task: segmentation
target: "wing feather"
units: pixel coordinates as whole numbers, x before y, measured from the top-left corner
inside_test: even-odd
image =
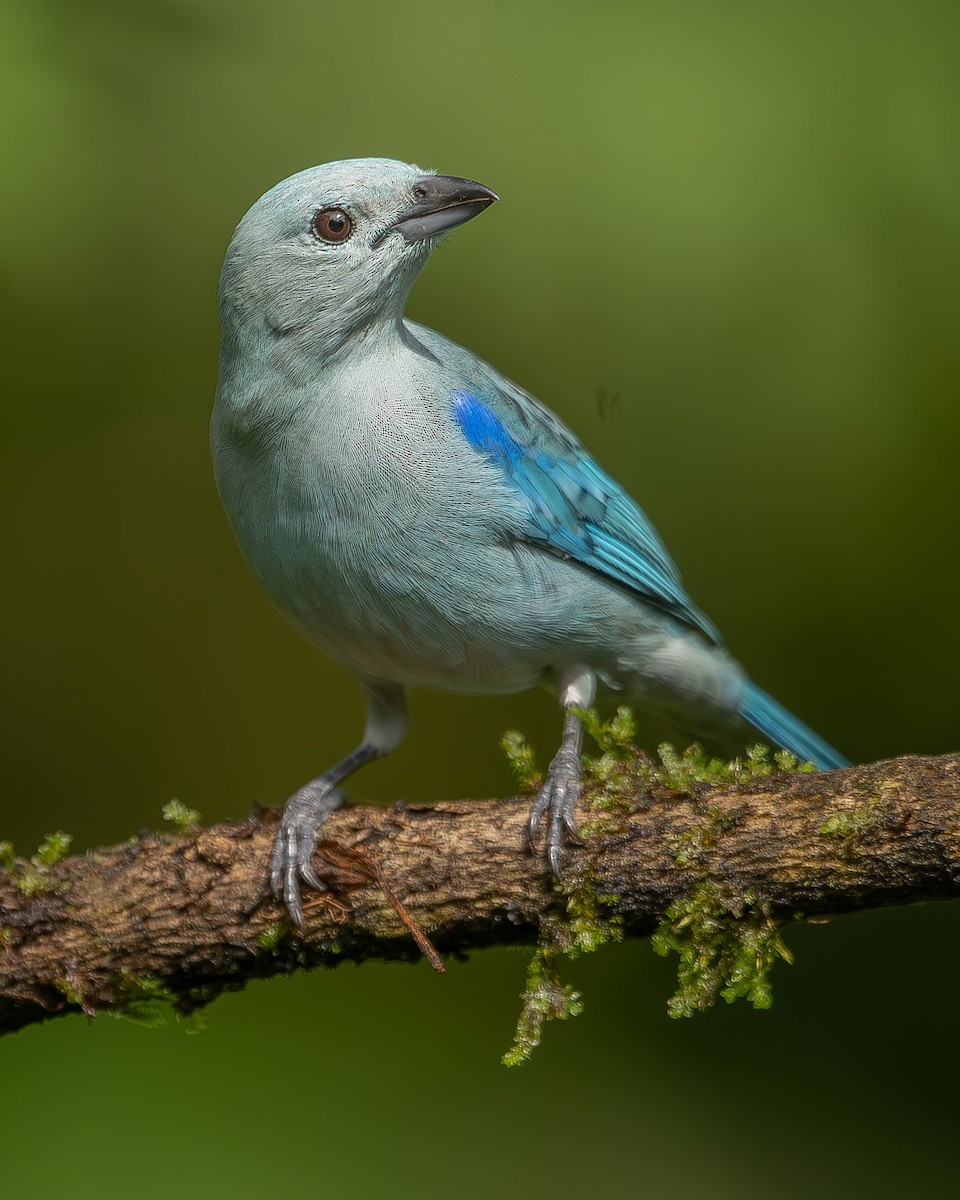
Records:
[[[594,460],[553,414],[520,389],[455,390],[452,413],[469,444],[499,467],[508,483],[517,488],[527,503],[529,516],[524,535],[527,540],[576,561],[637,593],[644,601],[699,631],[713,643],[722,644],[718,629],[689,600],[677,570],[650,521],[630,497]]]

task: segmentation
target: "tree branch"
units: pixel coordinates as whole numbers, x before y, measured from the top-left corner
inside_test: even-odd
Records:
[[[69,857],[24,879],[21,865],[0,872],[0,1034],[68,1012],[130,1008],[139,997],[160,993],[184,1013],[209,1002],[218,992],[295,968],[371,959],[416,959],[420,952],[409,930],[426,931],[438,950],[447,954],[504,943],[535,943],[542,918],[563,903],[537,857],[524,851],[527,799],[345,808],[329,820],[318,860],[333,891],[308,894],[307,932],[295,933],[263,887],[274,830],[267,815],[180,834],[148,834],[128,843]],[[960,754],[935,758],[909,757],[822,774],[774,775],[724,789],[695,784],[685,795],[655,784],[643,788],[606,823],[614,826],[569,854],[566,877],[608,899],[627,936],[647,936],[706,879],[731,914],[758,907],[777,920],[960,896]]]

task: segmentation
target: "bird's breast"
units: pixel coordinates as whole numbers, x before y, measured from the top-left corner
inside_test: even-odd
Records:
[[[356,395],[274,425],[236,435],[223,425],[214,434],[218,483],[239,544],[262,585],[276,604],[310,639],[358,672],[432,686],[510,690],[535,684],[541,667],[525,662],[508,669],[492,660],[490,624],[494,611],[519,610],[523,586],[514,556],[504,548],[504,523],[515,519],[516,502],[429,397],[413,395],[406,401],[358,404]]]

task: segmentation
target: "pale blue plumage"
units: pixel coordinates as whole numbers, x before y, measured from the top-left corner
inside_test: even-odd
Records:
[[[751,725],[774,744],[826,768],[843,765],[842,756],[743,676],[711,622],[692,604],[660,539],[643,513],[548,409],[467,350],[402,318],[406,295],[439,235],[480,212],[497,198],[473,181],[436,176],[392,160],[372,159],[326,164],[285,180],[254,205],[234,235],[221,278],[221,371],[211,434],[218,484],[240,546],[273,601],[308,637],[355,674],[367,696],[368,722],[359,748],[296,793],[286,805],[271,869],[271,883],[300,923],[300,882],[320,886],[311,861],[318,826],[343,799],[337,787],[354,769],[398,745],[406,729],[405,686],[415,685],[457,692],[507,693],[547,682],[556,689],[565,712],[563,740],[531,812],[531,837],[546,816],[546,854],[556,871],[579,794],[582,729],[575,709],[592,702],[598,681],[700,735],[743,739]]]

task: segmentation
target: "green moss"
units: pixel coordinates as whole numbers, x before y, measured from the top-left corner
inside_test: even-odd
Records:
[[[257,941],[259,947],[267,953],[275,951],[287,935],[288,931],[284,923],[275,922],[268,925],[258,934]]]
[[[47,877],[50,869],[67,854],[73,837],[61,830],[47,835],[37,848],[36,852],[27,859],[16,856],[13,844],[8,841],[0,842],[0,870],[15,880],[20,891],[28,896],[44,891],[50,882]]]
[[[522,1007],[511,1049],[501,1058],[505,1066],[516,1066],[525,1062],[540,1043],[545,1023],[552,1020],[567,1019],[583,1012],[581,995],[561,979],[559,968],[562,959],[573,960],[582,954],[595,952],[607,943],[622,940],[621,919],[608,908],[615,898],[597,892],[588,874],[570,883],[558,883],[555,890],[566,899],[564,916],[548,916],[541,921],[537,948],[529,963],[524,990],[521,994]]]
[[[598,892],[591,877],[586,875],[565,889],[567,926],[571,936],[571,943],[564,948],[565,955],[571,959],[585,953],[592,953],[608,943],[622,941],[622,919],[612,911],[618,897],[609,894]]]
[[[838,813],[828,818],[820,828],[820,833],[824,836],[846,841],[858,838],[871,829],[881,825],[883,817],[883,802],[878,796],[863,806],[852,811]]]
[[[122,971],[114,976],[100,994],[84,992],[74,979],[59,978],[54,982],[58,990],[69,1003],[80,1008],[89,1016],[104,1015],[146,1028],[158,1028],[175,1021],[188,1033],[200,1032],[209,1026],[205,1006],[218,995],[221,989],[218,985],[199,986],[177,994],[159,979],[150,976],[137,977],[126,971]]]
[[[781,937],[782,919],[774,917],[766,900],[752,893],[732,894],[711,868],[711,861],[721,848],[723,837],[734,817],[714,805],[703,808],[701,823],[686,830],[674,843],[674,861],[679,869],[697,874],[698,878],[682,897],[670,905],[650,940],[654,951],[661,955],[678,954],[677,990],[668,1002],[668,1013],[673,1017],[691,1016],[712,1006],[719,997],[729,1002],[745,998],[757,1008],[769,1008],[772,1002],[771,971],[777,960],[793,961]],[[763,771],[766,760],[754,754],[750,769]]]
[[[158,979],[148,976],[136,978],[123,972],[114,981],[114,1003],[102,1010],[106,1015],[146,1028],[159,1028],[175,1020],[188,1033],[203,1032],[210,1024],[204,1005],[217,994],[217,990],[194,989],[182,994],[175,993]]]
[[[603,754],[610,755],[615,761],[628,762],[640,753],[636,745],[636,721],[631,709],[620,705],[612,718],[605,722],[595,708],[577,710],[586,732],[594,741]]]
[[[515,730],[509,730],[502,735],[500,744],[503,751],[522,791],[527,792],[536,792],[543,783],[543,775],[537,767],[535,753],[522,734]]]
[[[729,1002],[743,997],[759,1008],[769,1007],[772,999],[769,975],[776,960],[793,961],[781,937],[781,923],[758,896],[728,896],[709,868],[733,817],[715,806],[704,807],[702,822],[683,833],[674,848],[676,868],[699,877],[684,897],[670,906],[651,940],[656,953],[679,955],[677,991],[667,1005],[671,1017],[687,1016],[711,1006],[719,997]],[[810,772],[814,767],[786,751],[773,752],[761,743],[748,748],[743,757],[727,760],[710,757],[697,743],[680,752],[668,742],[659,745],[657,763],[635,745],[636,727],[631,710],[621,706],[611,720],[603,721],[595,709],[580,711],[586,732],[600,750],[596,756],[584,755],[584,799],[589,814],[578,829],[586,844],[618,834],[653,783],[695,796],[703,786],[738,786],[777,772]],[[538,946],[529,965],[515,1040],[502,1061],[511,1067],[526,1061],[540,1041],[546,1021],[566,1019],[583,1011],[582,999],[559,975],[560,963],[622,938],[617,897],[599,892],[589,869],[578,878],[565,877],[555,888],[565,904],[563,916],[550,916],[542,921]],[[502,746],[521,785],[531,793],[541,786],[544,777],[527,742],[516,732],[505,735]]]
[[[69,1003],[82,1008],[86,1000],[84,994],[70,980],[59,978],[54,981],[54,985]]]
[[[670,743],[662,743],[657,750],[662,766],[654,772],[658,781],[676,791],[687,792],[699,785],[724,786],[738,786],[777,772],[810,772],[816,769],[812,763],[800,763],[796,756],[785,750],[773,752],[762,743],[746,748],[745,757],[728,760],[710,757],[696,742],[680,754]]]
[[[200,826],[201,816],[198,811],[190,808],[178,799],[174,798],[167,803],[161,810],[163,819],[173,825],[177,833],[185,834],[193,831]]]
[[[24,895],[29,896],[41,893],[45,890],[45,880],[42,874],[35,870],[29,863],[25,863],[18,873],[17,886]]]
[[[135,978],[124,976],[117,988],[117,999],[114,1005],[104,1011],[110,1016],[147,1028],[158,1028],[166,1024],[173,1018],[175,998],[168,988],[158,980],[151,977]]]
[[[568,1019],[579,1014],[583,1007],[580,995],[561,979],[557,969],[558,953],[542,945],[537,949],[529,963],[524,991],[521,995],[523,1005],[512,1046],[502,1057],[503,1064],[509,1067],[518,1066],[526,1062],[540,1043],[546,1021]]]
[[[600,751],[599,755],[583,754],[583,785],[585,804],[589,814],[580,827],[580,836],[588,843],[614,834],[623,827],[625,819],[637,808],[637,796],[642,796],[656,776],[652,762],[635,744],[636,728],[634,716],[628,708],[619,707],[611,720],[604,722],[595,709],[579,710],[585,731]]]
[[[562,959],[570,960],[622,938],[621,920],[612,910],[616,898],[599,892],[589,871],[576,876],[567,876],[555,886],[563,907],[563,915],[550,915],[541,921],[538,945],[529,963],[514,1042],[501,1061],[509,1067],[524,1063],[540,1043],[546,1022],[576,1016],[583,1010],[581,995],[561,979],[559,968]],[[601,751],[599,758],[584,758],[584,787],[593,816],[580,826],[580,838],[586,842],[610,835],[621,823],[628,797],[636,794],[636,772],[648,772],[646,760],[633,744],[635,729],[632,713],[622,708],[611,721],[603,723],[593,710],[582,712],[586,727]],[[518,777],[532,791],[541,785],[543,778],[530,747],[520,735],[512,732],[503,739],[504,749]]]
[[[32,860],[37,867],[52,867],[66,855],[72,840],[72,836],[61,831],[57,831],[53,834],[48,834],[40,845]]]
[[[683,898],[670,906],[650,941],[654,951],[664,957],[675,952],[679,957],[677,990],[668,1003],[668,1014],[675,1018],[691,1016],[712,1006],[720,996],[729,1003],[741,998],[747,999],[756,1008],[769,1008],[772,1002],[770,971],[778,958],[792,963],[792,958],[780,935],[781,926],[755,897],[745,897],[736,912],[714,882],[708,880],[691,889]]]

